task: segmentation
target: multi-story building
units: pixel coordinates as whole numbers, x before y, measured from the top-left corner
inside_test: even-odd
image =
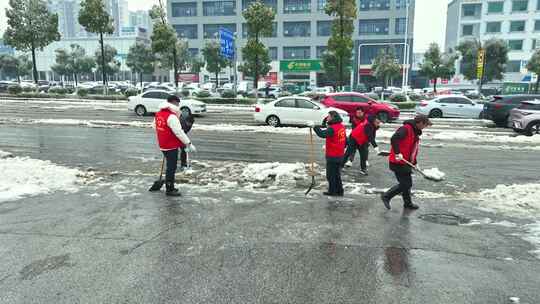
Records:
[[[540,0],[455,0],[448,4],[448,14],[446,34],[446,50],[454,49],[462,41],[468,39],[476,39],[482,41],[497,38],[505,40],[509,48],[509,60],[506,68],[505,81],[526,81],[530,76],[525,67],[534,50],[540,47]],[[462,82],[463,77],[459,74],[454,82]]]
[[[48,0],[48,7],[51,12],[58,14],[58,30],[62,38],[66,38],[83,37],[87,36],[87,34],[82,26],[78,22],[78,16],[80,8],[80,0]]]
[[[113,19],[114,31],[114,35],[119,36],[121,35],[122,29],[124,27],[129,27],[129,17],[128,2],[125,0],[105,0],[105,7],[108,12]]]
[[[150,33],[152,30],[152,21],[149,15],[149,11],[139,10],[137,11],[130,11],[129,14],[129,26],[135,28],[140,27],[138,28],[143,28],[149,31]]]
[[[293,82],[303,86],[324,85],[325,77],[320,58],[326,49],[331,30],[332,18],[323,12],[327,0],[264,0],[263,2],[276,10],[276,17],[273,24],[274,30],[271,36],[263,39],[269,50],[272,61],[272,70],[268,78],[272,81],[285,82]],[[411,50],[413,40],[414,0],[357,0],[358,17],[354,22],[355,59],[353,69],[353,81],[371,82],[371,63],[381,49],[393,47],[400,61],[403,62],[405,41]],[[192,53],[198,53],[208,39],[216,39],[220,26],[236,33],[238,61],[242,61],[240,48],[245,45],[247,33],[245,21],[241,12],[248,7],[252,0],[167,0],[168,17],[180,37],[188,40]],[[408,14],[409,22],[405,22]],[[206,77],[212,77],[209,73]]]

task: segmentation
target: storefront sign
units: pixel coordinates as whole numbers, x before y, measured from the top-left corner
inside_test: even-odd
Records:
[[[303,72],[318,71],[322,70],[322,65],[320,60],[281,60],[280,63],[280,72]]]
[[[180,73],[182,74],[177,74],[177,80],[180,82],[189,82],[198,83],[199,81],[199,75],[196,73]]]
[[[276,72],[269,72],[269,74],[265,76],[264,75],[264,80],[269,83],[272,84],[277,84],[278,82],[278,73]]]

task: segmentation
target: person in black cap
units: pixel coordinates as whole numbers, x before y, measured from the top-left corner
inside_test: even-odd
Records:
[[[411,193],[411,189],[413,185],[412,174],[412,169],[408,162],[416,166],[417,162],[417,155],[419,150],[420,138],[423,129],[432,125],[428,117],[424,115],[418,115],[412,120],[408,120],[404,122],[403,126],[399,128],[391,138],[391,149],[389,157],[389,164],[390,170],[394,172],[398,183],[380,196],[385,207],[390,210],[391,209],[390,202],[394,196],[401,194],[404,202],[404,208],[411,209],[419,209],[418,205],[412,203]]]

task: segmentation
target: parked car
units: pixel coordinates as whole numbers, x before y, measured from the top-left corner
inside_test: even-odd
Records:
[[[400,114],[399,108],[391,104],[380,102],[370,98],[366,95],[354,92],[342,92],[336,93],[327,94],[323,99],[321,103],[329,107],[333,107],[344,110],[350,115],[354,115],[357,108],[361,107],[369,114],[376,115],[381,121],[386,122],[398,119]]]
[[[324,119],[331,110],[338,112],[346,125],[350,123],[348,112],[335,108],[329,107],[313,101],[309,98],[305,97],[283,97],[266,104],[257,104],[255,108],[254,119],[256,122],[265,123],[271,126],[277,127],[283,125],[297,125],[306,126],[310,122],[314,122],[318,124],[322,123]]]
[[[16,85],[17,84],[16,82],[6,81],[0,81],[0,92],[6,92],[8,91],[8,87],[12,85]]]
[[[415,110],[417,114],[427,115],[432,118],[441,118],[445,117],[450,118],[475,118],[477,119],[482,117],[483,105],[477,103],[462,95],[443,95],[429,101],[425,100],[418,104]]]
[[[512,128],[519,133],[523,133],[530,136],[540,134],[540,100],[523,101],[519,107],[510,110],[509,122],[507,126]]]
[[[540,99],[540,95],[523,94],[525,95],[499,95],[493,96],[492,100],[484,105],[483,116],[484,119],[492,120],[497,126],[504,127],[508,126],[509,111],[517,107],[524,101],[532,100],[536,99]]]
[[[275,86],[271,86],[269,89],[268,96],[270,98],[275,99],[279,97],[282,92],[282,89],[279,87]],[[265,98],[266,96],[266,88],[264,87],[262,88],[258,88],[258,97]],[[254,91],[252,93],[254,96]]]
[[[133,111],[139,116],[143,116],[149,113],[155,113],[159,111],[159,105],[171,95],[171,91],[159,90],[151,90],[135,96],[128,97],[128,110]],[[192,99],[184,99],[182,98],[179,106],[181,111],[187,114],[201,115],[206,113],[206,103]]]

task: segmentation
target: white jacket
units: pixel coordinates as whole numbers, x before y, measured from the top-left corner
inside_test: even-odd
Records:
[[[181,112],[179,108],[171,103],[164,101],[159,106],[159,110],[163,109],[168,108],[177,115],[171,115],[168,117],[167,124],[168,126],[173,132],[176,136],[185,146],[189,146],[191,144],[191,140],[189,138],[183,130],[180,123],[179,116]],[[155,130],[155,118],[153,124],[152,122],[152,126]]]

